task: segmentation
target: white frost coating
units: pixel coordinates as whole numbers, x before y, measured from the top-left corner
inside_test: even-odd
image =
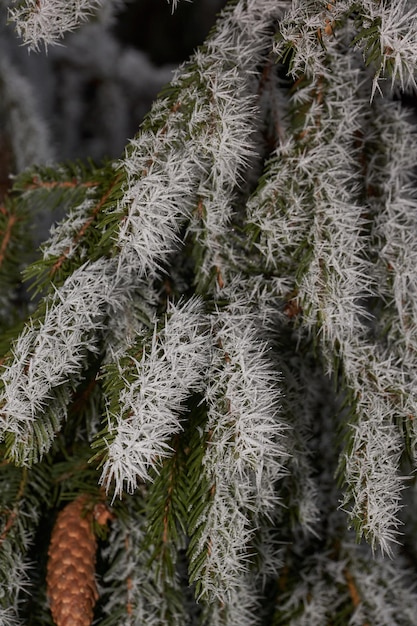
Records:
[[[81,22],[85,21],[101,7],[103,0],[26,0],[26,2],[15,8],[9,9],[9,18],[15,22],[17,33],[29,47],[29,49],[38,50],[41,42],[46,46],[56,43],[63,37],[66,32],[71,31],[78,27]]]
[[[125,166],[129,179],[128,185],[121,203],[121,208],[129,207],[129,211],[120,229],[118,239],[122,250],[119,258],[120,266],[134,264],[138,269],[140,274],[152,274],[156,272],[155,262],[165,257],[174,250],[180,223],[188,214],[191,207],[190,198],[196,174],[195,164],[189,162],[181,149],[171,149],[169,156],[163,160],[152,160],[152,152],[165,149],[165,141],[175,141],[177,137],[176,129],[169,129],[161,140],[149,133],[144,134],[130,143],[133,149]],[[135,180],[136,173],[145,171],[146,175],[141,179]]]
[[[108,456],[102,471],[101,482],[109,490],[114,481],[114,496],[121,495],[125,487],[132,494],[139,482],[149,479],[149,471],[158,467],[162,457],[170,454],[169,442],[172,436],[181,430],[181,412],[184,407],[184,402],[191,392],[201,390],[205,373],[211,358],[211,344],[207,329],[207,320],[202,312],[201,303],[196,299],[184,304],[169,306],[164,327],[159,331],[156,324],[150,344],[143,345],[143,352],[139,357],[130,356],[129,378],[120,393],[118,404],[118,414],[108,414],[110,436],[114,436],[108,446]],[[120,360],[117,364],[119,377],[123,380],[125,373]]]
[[[279,376],[268,361],[266,345],[261,343],[250,320],[250,316],[234,316],[229,313],[223,316],[220,312],[217,320],[214,316],[213,324],[218,344],[211,370],[210,382],[206,394],[206,400],[209,406],[208,430],[213,430],[209,456],[206,461],[212,472],[219,470],[229,483],[249,472],[253,472],[257,499],[265,488],[266,504],[272,493],[270,479],[274,474],[279,475],[282,468],[282,455],[285,455],[284,447],[279,439],[283,437],[286,427],[277,420],[279,401],[278,383]]]
[[[10,608],[0,608],[0,623],[4,626],[24,626],[23,621],[17,617],[17,613],[14,609]]]
[[[173,13],[176,9],[178,5],[180,0],[167,0],[168,4],[171,4],[172,6],[172,11]]]
[[[115,313],[127,296],[125,289],[119,290],[114,262],[102,259],[92,264],[82,266],[67,279],[62,287],[54,292],[47,304],[46,316],[39,324],[28,325],[18,339],[13,348],[14,359],[11,365],[4,367],[2,374],[3,389],[0,396],[2,419],[2,429],[14,433],[17,437],[11,454],[25,464],[34,452],[30,445],[24,445],[26,439],[32,443],[33,425],[41,416],[56,396],[55,388],[59,397],[64,392],[63,400],[53,407],[55,423],[59,424],[66,411],[65,393],[62,387],[79,379],[84,368],[87,354],[97,350],[98,330],[104,326],[104,318],[111,308]],[[47,450],[55,433],[49,431],[43,443],[41,452]]]
[[[371,400],[365,398],[359,402],[358,410],[362,416],[358,424],[353,426],[352,448],[345,461],[345,479],[348,485],[348,492],[346,499],[350,506],[349,514],[352,519],[360,519],[362,523],[361,532],[374,549],[379,545],[383,553],[392,554],[392,547],[397,541],[399,525],[398,512],[401,507],[401,492],[404,487],[402,478],[397,472],[402,449],[402,443],[397,427],[386,418],[393,411],[384,398],[374,394]]]
[[[170,626],[183,626],[188,623],[183,604],[179,598],[182,590],[176,577],[171,580],[162,580],[158,573],[159,564],[157,559],[152,559],[152,549],[146,547],[147,520],[143,514],[143,509],[138,511],[128,500],[124,505],[129,508],[130,518],[135,520],[133,524],[128,524],[119,518],[113,521],[105,550],[105,559],[110,565],[101,582],[101,595],[105,599],[103,609],[104,614],[112,616],[122,614],[117,623],[120,626],[163,626],[167,621],[168,614]],[[130,606],[130,611],[125,610]]]
[[[212,485],[212,498],[197,526],[202,525],[198,549],[193,556],[193,561],[205,553],[197,578],[208,598],[214,598],[227,604],[237,591],[250,562],[249,544],[259,515],[270,515],[277,504],[275,483],[285,472],[283,465],[288,456],[285,441],[286,425],[278,418],[279,396],[277,374],[268,361],[266,346],[261,343],[249,315],[234,315],[228,310],[213,316],[212,323],[216,346],[211,367],[207,375],[208,383],[205,398],[208,409],[207,431],[208,435],[207,449],[202,461],[208,484]]]
[[[247,77],[241,77],[236,68],[223,72],[224,82],[218,80],[219,69],[214,61],[204,74],[204,80],[213,95],[208,104],[210,118],[214,121],[207,129],[201,140],[201,151],[210,162],[210,176],[200,184],[197,192],[198,198],[198,206],[189,228],[198,243],[203,247],[204,255],[198,271],[207,277],[211,275],[214,267],[219,270],[219,260],[224,252],[225,241],[230,235],[229,225],[232,215],[232,210],[235,188],[240,184],[239,175],[248,159],[255,150],[249,141],[246,146],[242,141],[242,136],[250,138],[253,131],[253,120],[256,116],[257,112],[253,105],[253,99],[247,96]],[[241,102],[240,108],[236,107],[235,98]]]
[[[196,54],[193,60],[198,68],[186,66],[177,71],[172,84],[178,88],[178,100],[167,115],[163,99],[153,108],[150,118],[160,122],[161,113],[166,121],[156,133],[144,132],[131,142],[122,165],[128,174],[128,182],[119,209],[126,214],[118,239],[121,264],[135,265],[140,273],[152,275],[156,269],[155,264],[163,261],[174,248],[181,225],[197,209],[200,191],[209,196],[212,208],[218,200],[225,213],[217,226],[226,226],[230,213],[230,190],[238,179],[238,169],[252,151],[251,132],[254,127],[254,112],[249,100],[251,73],[256,58],[270,42],[269,26],[273,17],[280,13],[283,4],[261,0],[227,11],[217,31],[209,41],[205,52]],[[219,217],[218,210],[211,219],[212,226]],[[215,232],[210,239],[217,239]]]
[[[376,3],[371,0],[361,0],[361,8],[365,17],[364,26],[376,28],[378,33],[378,42],[381,55],[381,64],[376,69],[376,73],[373,81],[372,96],[379,88],[378,81],[386,74],[392,77],[392,87],[395,81],[399,82],[401,89],[416,88],[417,42],[417,7],[408,0],[397,0],[393,2]]]
[[[388,371],[399,371],[395,377],[401,381],[400,389],[406,401],[398,404],[398,409],[410,429],[410,445],[416,455],[417,449],[417,436],[415,420],[409,418],[417,414],[417,396],[415,386],[415,374],[417,366],[417,205],[415,165],[417,158],[417,136],[413,120],[396,103],[377,100],[373,103],[373,124],[370,130],[370,141],[376,141],[381,144],[381,159],[371,161],[368,170],[368,185],[382,191],[371,198],[370,203],[375,215],[372,234],[380,250],[377,269],[380,295],[387,303],[385,324],[388,329],[386,333]]]
[[[344,572],[346,561],[339,555],[333,556],[322,550],[320,553],[297,563],[297,580],[291,589],[291,593],[285,593],[281,600],[279,608],[282,613],[281,624],[291,624],[291,626],[322,626],[340,611],[349,599]]]
[[[207,619],[204,623],[208,626],[257,626],[262,623],[259,607],[259,593],[250,574],[242,573],[239,583],[235,588],[231,589],[227,603],[217,602],[212,602],[208,611],[209,615]]]
[[[281,54],[287,44],[297,41],[291,61],[291,71],[294,76],[304,73],[331,78],[328,65],[325,59],[327,46],[332,43],[334,35],[331,24],[338,21],[345,21],[346,16],[353,11],[360,13],[363,23],[363,31],[357,43],[357,49],[367,49],[367,53],[371,55],[375,46],[380,56],[374,69],[375,75],[372,84],[371,99],[379,89],[379,81],[386,76],[391,77],[393,85],[397,80],[403,90],[415,86],[415,71],[417,60],[417,10],[415,4],[409,0],[398,0],[394,2],[376,2],[372,0],[340,0],[333,3],[323,3],[323,10],[319,12],[316,3],[308,3],[303,0],[294,0],[280,26],[280,37],[275,44],[275,52]],[[319,37],[324,46],[319,45]]]
[[[45,260],[65,254],[65,259],[70,259],[78,249],[78,239],[77,235],[91,217],[92,208],[97,204],[97,200],[86,197],[81,203],[71,208],[63,221],[51,227],[49,239],[41,246],[43,257]]]
[[[347,382],[357,403],[357,423],[353,428],[349,455],[344,466],[347,494],[344,503],[350,501],[352,519],[361,520],[362,531],[374,547],[378,543],[383,551],[389,552],[399,524],[397,517],[403,481],[397,472],[400,444],[400,439],[392,419],[395,410],[386,393],[387,388],[404,392],[401,369],[368,340],[367,313],[363,304],[365,297],[376,295],[378,288],[367,253],[369,242],[367,225],[362,215],[366,214],[366,207],[356,200],[357,156],[351,151],[355,130],[362,127],[366,101],[362,97],[355,63],[329,45],[327,53],[331,59],[333,68],[338,67],[334,78],[327,83],[318,78],[315,89],[323,91],[322,103],[313,95],[303,132],[312,135],[303,153],[298,155],[295,191],[299,194],[296,215],[304,207],[309,226],[305,234],[304,250],[308,252],[308,261],[298,280],[298,301],[303,311],[303,321],[312,334],[318,333],[330,372],[340,359]],[[280,243],[274,239],[277,228],[264,230],[261,249],[269,261]],[[309,86],[306,93],[300,90],[298,101],[309,98]],[[283,240],[289,235],[285,229],[277,237]]]
[[[396,555],[395,561],[379,558],[374,560],[357,557],[352,549],[352,561],[351,573],[364,601],[362,602],[350,623],[354,626],[362,626],[366,623],[375,624],[379,626],[401,626],[405,624],[415,624],[417,597],[415,582],[415,577],[407,562],[401,555]]]

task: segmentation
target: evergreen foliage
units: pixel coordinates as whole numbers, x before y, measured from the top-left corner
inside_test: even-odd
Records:
[[[52,523],[65,504],[87,493],[108,505],[110,524],[99,533],[97,576],[99,594],[94,623],[104,626],[253,626],[365,626],[411,626],[417,623],[416,557],[417,283],[417,138],[415,118],[401,100],[416,91],[417,9],[409,0],[230,0],[203,46],[175,72],[120,159],[101,162],[43,163],[35,164],[29,148],[19,162],[19,141],[13,146],[16,177],[0,205],[0,326],[2,331],[0,385],[0,625],[53,625],[46,598],[46,558]],[[109,10],[110,1],[24,0],[10,4],[9,17],[30,49],[50,45],[97,10]],[[30,226],[46,208],[59,216],[37,257],[30,241]],[[27,139],[36,143],[39,126],[34,116]]]

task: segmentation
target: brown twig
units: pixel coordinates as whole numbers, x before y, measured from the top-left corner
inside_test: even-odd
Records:
[[[360,595],[353,577],[347,568],[345,568],[343,573],[344,573],[345,578],[352,603],[355,609],[359,606],[362,602]],[[363,626],[370,626],[368,622],[364,622]]]
[[[100,183],[97,181],[89,181],[81,182],[74,178],[70,181],[43,181],[36,177],[32,177],[32,182],[26,185],[24,189],[30,190],[43,188],[47,189],[62,188],[74,188],[78,187],[85,188],[90,188],[99,186]]]
[[[23,474],[15,500],[15,504],[13,508],[9,513],[9,516],[3,529],[0,535],[0,548],[5,541],[10,530],[13,526],[16,519],[18,515],[18,503],[23,495],[27,480],[27,470],[23,469]]]
[[[17,509],[12,509],[14,510],[10,511],[9,516],[2,532],[0,536],[0,547],[6,539],[10,529],[11,529],[14,523],[17,516]]]
[[[75,245],[79,242],[93,222],[105,203],[109,197],[113,189],[120,179],[121,175],[120,175],[115,178],[112,184],[94,208],[92,213],[88,219],[82,225],[74,237],[72,245]],[[68,246],[54,264],[50,270],[50,276],[53,276],[60,268],[65,261],[72,247]]]
[[[13,214],[10,214],[4,206],[0,206],[0,212],[8,218],[6,228],[3,234],[3,238],[0,247],[0,266],[2,265],[5,259],[6,255],[6,251],[10,241],[11,237],[12,230],[14,226],[18,220],[17,216]]]
[[[169,476],[168,483],[169,483],[168,488],[167,495],[164,508],[163,527],[162,540],[164,547],[168,544],[169,540],[169,518],[172,501],[174,470],[172,466]]]

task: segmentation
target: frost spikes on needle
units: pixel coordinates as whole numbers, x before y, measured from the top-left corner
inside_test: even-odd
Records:
[[[30,50],[38,51],[42,42],[47,50],[48,45],[58,43],[66,33],[75,29],[97,11],[105,0],[25,0],[16,7],[9,9],[9,18],[15,22],[17,33],[28,46]]]
[[[121,285],[115,270],[115,263],[111,260],[100,259],[96,262],[79,267],[45,302],[45,313],[36,321],[30,322],[14,344],[9,364],[3,365],[0,396],[2,420],[2,435],[7,437],[8,454],[17,464],[28,465],[40,458],[49,448],[67,412],[67,404],[74,388],[81,379],[89,353],[97,351],[101,331],[104,327],[104,320],[111,310],[115,314],[129,295],[129,291]]]
[[[207,195],[214,205],[219,198],[221,206],[225,206],[224,192],[232,190],[239,178],[239,172],[252,150],[251,135],[256,125],[250,97],[256,89],[251,69],[258,58],[261,62],[265,48],[270,42],[269,28],[274,15],[270,3],[262,0],[227,8],[222,15],[214,32],[202,50],[197,52],[191,61],[176,72],[166,97],[156,103],[145,122],[143,130],[127,147],[125,157],[121,164],[128,179],[115,214],[124,216],[118,233],[116,246],[120,265],[134,265],[141,274],[153,276],[179,244],[178,237],[182,224],[189,219],[201,200]],[[281,9],[276,6],[275,15],[280,14]],[[213,188],[212,180],[220,180]]]
[[[277,374],[268,361],[267,348],[259,339],[256,329],[250,322],[251,314],[245,316],[239,305],[241,315],[233,315],[230,310],[219,311],[211,317],[215,347],[206,390],[208,444],[202,461],[206,484],[212,485],[210,497],[203,514],[196,522],[190,551],[192,579],[198,582],[202,594],[207,600],[217,598],[220,602],[229,603],[242,581],[242,575],[247,571],[251,561],[250,544],[259,521],[264,517],[272,516],[277,502],[276,483],[285,473],[284,464],[289,455],[286,446],[286,426],[279,418],[279,394]]]
[[[170,442],[172,436],[181,431],[185,400],[193,393],[202,390],[211,358],[211,341],[208,331],[208,320],[198,299],[193,299],[188,302],[169,305],[164,323],[155,323],[153,334],[148,338],[138,337],[137,342],[127,353],[108,366],[105,384],[108,400],[108,434],[105,438],[105,459],[100,482],[109,490],[114,488],[114,496],[121,496],[125,489],[131,494],[140,482],[149,480],[152,467],[156,472],[162,459],[171,453]]]

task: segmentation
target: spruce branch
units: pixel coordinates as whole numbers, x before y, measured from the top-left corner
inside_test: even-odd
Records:
[[[143,623],[156,624],[170,623],[174,626],[181,626],[188,622],[181,596],[178,577],[163,578],[157,574],[158,564],[153,558],[146,539],[146,519],[144,515],[144,505],[143,498],[138,492],[125,503],[127,515],[120,515],[113,523],[107,547],[103,555],[111,562],[104,580],[104,595],[106,599],[103,613],[109,617],[103,623],[108,625],[123,623],[130,626],[138,626]],[[129,524],[129,518],[135,518],[135,525]]]
[[[223,605],[233,604],[233,598],[248,570],[251,559],[249,546],[258,522],[263,516],[268,517],[277,502],[276,483],[285,472],[284,463],[288,454],[284,442],[286,428],[277,415],[279,393],[277,387],[276,375],[269,367],[265,352],[266,348],[256,342],[256,330],[247,325],[249,316],[232,314],[233,309],[215,314],[212,323],[217,347],[215,351],[205,397],[207,405],[207,448],[202,461],[206,482],[210,487],[209,501],[199,518],[195,519],[190,547],[191,580],[196,581],[198,594],[207,600],[216,598]]]
[[[297,297],[303,311],[303,323],[308,326],[319,324],[319,335],[330,369],[340,356],[347,381],[354,391],[359,421],[354,430],[354,444],[348,455],[344,469],[348,492],[353,493],[352,518],[361,520],[360,525],[373,544],[379,542],[383,550],[388,550],[393,534],[390,528],[398,528],[397,514],[401,489],[401,479],[396,475],[400,442],[392,423],[392,409],[384,396],[387,362],[381,354],[381,363],[375,362],[376,351],[368,342],[365,322],[367,314],[362,304],[365,298],[375,293],[375,287],[369,280],[370,271],[369,260],[364,256],[366,224],[361,216],[365,211],[356,198],[358,194],[353,183],[356,165],[351,161],[353,134],[361,121],[361,110],[358,101],[357,72],[346,67],[340,75],[348,89],[347,93],[333,80],[328,89],[337,91],[332,97],[327,93],[322,102],[332,101],[331,118],[327,116],[326,105],[312,106],[315,117],[306,116],[306,131],[320,136],[321,125],[326,126],[327,140],[322,173],[317,168],[320,159],[321,145],[317,145],[313,161],[306,161],[305,172],[309,177],[309,163],[313,164],[311,173],[314,181],[314,198],[316,205],[310,236],[312,248],[307,271],[297,279]],[[346,106],[350,97],[356,100],[355,106]],[[320,79],[318,88],[327,91],[324,82]],[[339,96],[341,104],[340,117],[336,111]],[[330,125],[338,123],[333,137]],[[333,66],[344,60],[333,57]],[[381,498],[386,498],[387,506],[381,507]],[[308,150],[312,139],[308,135]],[[358,118],[355,124],[353,109]],[[335,151],[333,160],[331,155],[333,146]],[[367,395],[362,394],[366,384]],[[385,471],[381,471],[382,458]],[[314,131],[310,126],[314,122]]]
[[[415,75],[417,40],[417,10],[406,0],[400,0],[394,3],[390,2],[384,2],[377,5],[371,0],[366,0],[359,3],[359,32],[353,41],[363,52],[366,62],[371,64],[376,68],[372,88],[372,96],[380,89],[379,82],[386,77],[391,77],[392,87],[397,81],[402,90],[416,88]]]
[[[371,100],[380,88],[379,83],[387,77],[391,77],[393,87],[397,81],[403,90],[415,87],[415,61],[417,28],[416,11],[407,0],[377,3],[372,0],[347,0],[319,3],[296,0],[288,11],[281,23],[274,49],[279,56],[283,55],[290,60],[290,72],[296,78],[303,74],[308,75],[327,75],[326,58],[328,46],[338,37],[340,30],[347,32],[351,46],[361,50],[366,63],[372,66],[374,74],[371,93]]]
[[[380,623],[387,626],[391,624],[396,626],[402,623],[413,623],[417,598],[415,585],[413,584],[408,565],[403,558],[397,558],[396,562],[380,559],[371,563],[359,553],[357,555],[353,549],[350,553],[351,557],[351,564],[347,578],[348,583],[350,574],[350,587],[352,596],[352,583],[360,592],[360,597],[361,602],[357,607],[355,618],[357,623],[362,625],[366,624]],[[401,609],[401,618],[398,614]],[[360,599],[356,597],[355,602]]]
[[[171,453],[169,442],[172,436],[182,430],[181,415],[186,398],[194,392],[201,391],[206,368],[210,360],[211,345],[208,334],[208,324],[198,300],[192,300],[187,303],[176,306],[172,304],[168,307],[165,322],[162,326],[156,323],[148,341],[140,335],[129,351],[107,367],[105,387],[108,400],[107,426],[105,435],[101,434],[97,446],[104,446],[105,460],[100,481],[106,488],[114,490],[114,497],[120,496],[125,489],[131,494],[139,483],[149,479],[151,469],[157,469],[161,459]]]
[[[51,227],[50,238],[41,244],[42,258],[30,265],[25,272],[25,278],[30,281],[32,290],[42,293],[50,289],[51,281],[56,287],[61,285],[69,274],[89,260],[95,260],[100,256],[104,256],[106,251],[104,246],[100,246],[100,255],[97,251],[102,232],[98,222],[114,202],[114,198],[120,191],[121,179],[120,174],[114,172],[114,164],[110,163],[99,169],[93,165],[87,166],[80,163],[62,165],[56,169],[48,168],[29,170],[16,179],[13,189],[15,200],[32,210],[44,202],[60,213],[66,210],[66,217]]]
[[[222,194],[236,184],[239,169],[252,151],[250,137],[254,129],[252,111],[248,106],[251,93],[247,72],[269,42],[268,29],[275,13],[269,12],[270,3],[250,3],[244,10],[238,5],[225,10],[223,17],[202,52],[197,52],[193,60],[175,75],[165,99],[161,98],[151,111],[141,133],[129,145],[122,166],[127,174],[127,184],[115,215],[116,220],[123,219],[117,238],[116,248],[121,263],[136,264],[140,272],[151,275],[155,270],[155,262],[161,263],[175,248],[180,227],[185,221],[190,219],[193,210],[204,202],[204,193],[212,195],[211,182],[221,176],[216,186]],[[220,201],[220,206],[227,209],[227,198],[214,196],[211,200],[213,207]],[[246,89],[248,96],[235,100],[234,93],[243,94]],[[219,209],[212,219],[213,227],[219,220]],[[228,209],[220,222],[227,222]],[[274,11],[279,14],[279,4]],[[210,191],[204,191],[208,184]]]
[[[206,622],[212,626],[218,625],[247,626],[257,626],[261,624],[261,617],[259,613],[259,595],[251,577],[245,574],[241,575],[239,584],[230,591],[229,601],[225,603],[218,601],[212,601],[210,605],[204,614]]]
[[[302,566],[303,570],[302,577],[297,576],[295,570],[288,572],[286,579],[282,581],[282,591],[277,595],[276,611],[273,622],[274,626],[279,626],[290,623],[298,626],[322,624],[329,620],[337,624],[342,624],[348,621],[356,626],[369,626],[373,624],[389,625],[412,624],[416,597],[415,587],[409,583],[409,573],[403,559],[399,558],[396,563],[385,559],[369,559],[365,549],[344,542],[339,550],[333,551],[325,551],[320,555],[306,558]],[[396,608],[400,602],[404,603],[404,612],[398,613]],[[399,594],[395,600],[392,595],[393,585]],[[299,570],[300,565],[295,556],[293,566]],[[292,590],[287,588],[294,584]]]
[[[400,524],[409,528],[414,510],[400,518],[407,472],[415,465],[415,326],[415,131],[389,87],[413,87],[416,46],[415,9],[409,1],[232,0],[204,44],[175,74],[119,160],[99,166],[76,164],[32,168],[18,175],[0,210],[0,286],[13,286],[4,303],[8,317],[13,315],[25,219],[43,206],[66,213],[42,248],[42,257],[25,272],[40,296],[22,332],[13,329],[14,344],[1,361],[0,404],[1,463],[0,468],[0,571],[6,590],[0,598],[0,617],[9,626],[31,611],[24,598],[28,577],[39,578],[26,564],[32,540],[38,551],[40,523],[66,500],[106,489],[116,512],[109,539],[99,546],[103,594],[95,615],[102,626],[173,625],[241,626],[270,623],[276,626],[414,624],[417,599],[399,544]],[[75,4],[48,0],[17,5],[32,35],[52,7],[56,18],[54,34],[42,35],[46,44],[77,25],[68,18]],[[39,619],[44,585],[32,593],[35,619]],[[82,1],[78,21],[95,5]],[[374,554],[378,547],[391,561]]]
[[[331,371],[338,371],[341,361],[347,384],[352,388],[358,422],[351,431],[354,442],[349,447],[343,467],[347,488],[346,502],[353,500],[352,519],[356,521],[359,534],[363,532],[374,543],[379,542],[383,550],[390,550],[389,545],[399,524],[397,515],[402,485],[397,469],[401,444],[392,421],[393,408],[386,390],[395,388],[394,380],[389,381],[390,375],[397,376],[393,360],[385,357],[369,340],[366,320],[368,316],[364,302],[376,293],[376,284],[369,279],[372,274],[370,259],[366,257],[368,228],[362,216],[367,212],[360,199],[357,184],[357,162],[354,158],[355,133],[362,126],[365,107],[358,81],[358,69],[344,63],[351,62],[329,42],[322,63],[336,67],[341,64],[339,73],[328,79],[328,69],[298,84],[292,98],[294,110],[298,112],[294,120],[297,156],[295,163],[300,172],[299,181],[292,185],[298,196],[294,204],[305,208],[304,223],[309,224],[308,230],[292,229],[296,234],[287,257],[293,265],[282,268],[288,275],[295,266],[296,279],[292,286],[302,318],[302,324],[320,341]],[[262,233],[258,246],[270,265],[275,261],[275,249],[279,260],[282,253],[268,214],[270,205],[264,199],[260,212],[255,198],[249,205],[251,223]],[[268,189],[265,184],[260,190],[262,194],[270,194],[275,202],[281,189],[275,185]],[[381,471],[379,461],[384,458],[390,473]],[[387,505],[381,515],[380,501],[387,497]],[[374,429],[387,435],[376,438]],[[299,106],[304,104],[303,115],[299,116]],[[286,239],[293,232],[283,229]],[[285,212],[286,198],[282,197],[281,203]],[[289,219],[295,217],[291,210],[288,214]],[[326,108],[331,101],[331,111]],[[368,393],[363,394],[364,384]]]
[[[19,464],[30,465],[38,460],[49,448],[66,415],[68,403],[75,386],[81,379],[89,352],[96,353],[99,348],[98,336],[111,307],[115,312],[121,307],[126,296],[126,291],[118,286],[114,263],[103,259],[93,264],[83,266],[72,274],[60,289],[56,290],[45,302],[45,313],[27,326],[14,345],[11,356],[2,366],[3,370],[1,395],[2,435],[7,437],[7,455]]]
[[[58,42],[66,32],[73,30],[98,10],[103,3],[103,0],[72,0],[68,3],[64,0],[26,0],[9,9],[9,19],[15,22],[16,31],[30,50],[39,50],[41,42],[46,48],[50,45]]]
[[[2,592],[0,599],[0,615],[4,620],[4,624],[21,624],[19,617],[21,609],[25,602],[31,590],[30,583],[31,564],[28,557],[29,550],[33,544],[35,534],[41,515],[41,508],[44,501],[44,490],[49,488],[49,479],[48,472],[42,469],[29,474],[26,468],[18,468],[4,459],[4,445],[1,449],[0,478],[0,581]]]
[[[178,216],[182,214],[190,172],[197,172],[200,167],[195,160],[197,153],[192,158],[191,163],[184,159],[178,159],[178,154],[173,156],[170,135],[170,126],[165,122],[157,133],[146,131],[139,136],[138,145],[142,148],[140,154],[135,150],[135,141],[128,150],[129,158],[125,163],[128,179],[131,181],[124,193],[120,204],[121,208],[132,205],[131,213],[126,215],[121,224],[117,247],[119,248],[117,278],[128,268],[131,273],[136,266],[142,274],[154,271],[154,263],[172,250],[172,245],[178,225]],[[226,12],[222,31],[221,27],[217,36],[208,47],[208,59],[211,52],[224,57],[224,63],[229,64],[231,60],[224,56],[227,49],[226,43],[228,34],[234,41],[236,33],[231,27],[235,20],[241,31],[236,61],[243,70],[257,48],[261,50],[264,45],[265,23],[260,18],[265,18],[261,7],[250,7],[246,13],[239,10]],[[63,398],[57,398],[52,417],[37,434],[32,432],[31,439],[37,439],[42,451],[47,449],[54,431],[62,420],[61,416],[65,411],[64,405],[68,398],[69,388],[59,386],[67,380],[67,372],[73,372],[75,358],[72,354],[67,365],[62,364],[62,355],[60,355],[60,364],[57,368],[63,373],[56,376],[49,372],[46,378],[52,382],[46,383],[40,394],[36,388],[28,409],[20,414],[19,421],[24,421],[23,415],[27,415],[27,424],[33,423],[34,415],[42,405],[43,392],[50,389],[56,383],[59,387],[58,393],[63,394]],[[56,314],[52,304],[51,313],[47,312],[46,323],[41,326],[44,338],[39,345],[50,340],[50,335],[54,334],[53,327],[60,319],[64,324],[69,322],[61,312],[62,307],[73,307],[72,303],[65,304],[66,293],[73,294],[71,283],[74,278],[68,278],[68,286],[62,285],[62,293],[58,290],[56,296],[52,296],[52,303],[57,298],[62,300],[62,306],[57,308]],[[7,428],[13,432],[19,431],[7,405],[12,398],[9,392],[14,386],[10,387],[8,382],[5,382],[5,404],[4,411]],[[26,330],[15,349],[16,361],[21,350],[23,355],[32,349],[30,335],[35,338],[37,330]],[[24,370],[28,366],[30,372],[36,371],[33,356],[29,367],[22,355],[24,362],[7,368],[6,380],[12,378],[17,381],[11,372]],[[150,117],[150,126],[161,122],[160,105],[156,105]],[[76,349],[76,340],[86,337],[80,329],[80,334],[74,333],[70,329],[69,334],[73,343],[73,349]],[[169,105],[162,108],[168,116],[179,114],[179,108]],[[161,157],[161,148],[166,145],[173,158]],[[183,71],[178,80],[186,83],[192,74]],[[88,299],[98,297],[97,286],[89,290]],[[187,128],[181,116],[181,126],[175,125],[177,132],[184,132]],[[198,118],[193,112],[194,123],[201,127],[203,110]],[[10,452],[14,456],[13,434],[8,443]],[[86,354],[86,346],[78,347],[74,353]],[[164,176],[158,166],[159,162],[167,169]],[[97,262],[90,267],[93,273],[101,264]],[[188,85],[183,99],[187,102],[187,93],[190,98]],[[90,325],[91,316],[87,314],[85,324]],[[53,338],[53,350],[57,349],[57,339]],[[82,267],[72,275],[78,277],[78,272],[83,275]],[[82,366],[78,365],[74,368],[81,374]],[[178,137],[175,135],[174,145],[178,148]],[[253,17],[257,18],[256,27],[252,25]],[[149,162],[146,145],[152,156]],[[63,329],[60,334],[63,340],[66,334]],[[139,170],[139,183],[134,179]],[[31,454],[29,445],[24,454]],[[47,366],[42,356],[42,368]],[[155,193],[162,194],[159,202]],[[143,197],[145,204],[136,202]],[[45,375],[41,374],[39,380],[45,380]],[[103,300],[97,299],[101,301],[95,309],[100,308]],[[106,234],[107,238],[111,237],[111,232]],[[39,346],[37,353],[43,352]],[[89,348],[93,349],[94,340]],[[119,217],[120,209],[115,213]],[[265,17],[270,21],[270,14]],[[165,187],[160,183],[165,180]],[[181,206],[180,214],[176,213]],[[186,132],[192,131],[190,126]],[[119,218],[116,226],[119,228]],[[46,435],[46,441],[41,442]],[[34,453],[36,459],[39,453]],[[158,168],[153,172],[152,167]],[[175,194],[171,198],[172,190]],[[78,283],[77,277],[74,285]]]
[[[414,238],[415,230],[415,210],[416,198],[413,186],[415,178],[414,168],[416,148],[416,136],[410,119],[405,112],[401,111],[396,103],[375,100],[373,122],[365,139],[369,151],[378,144],[379,158],[370,160],[366,172],[368,199],[372,217],[372,236],[378,255],[374,266],[381,295],[386,303],[384,309],[375,311],[375,332],[388,354],[396,354],[396,394],[392,396],[396,403],[397,419],[405,435],[407,448],[414,458],[415,452],[415,437],[413,421],[415,410],[414,373],[416,348],[415,341],[415,329],[417,321],[414,292],[415,276]]]

